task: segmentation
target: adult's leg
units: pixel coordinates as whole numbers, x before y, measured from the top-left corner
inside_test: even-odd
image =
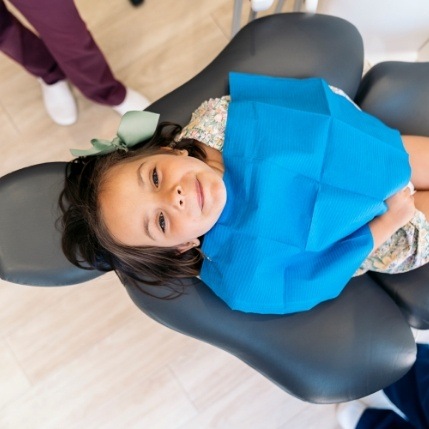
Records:
[[[389,399],[406,415],[409,421],[415,428],[422,429],[429,427],[429,345],[425,344],[418,344],[417,353],[417,358],[412,368],[405,376],[398,381],[384,390]]]
[[[0,0],[0,49],[2,52],[21,65],[31,74],[42,79],[47,84],[52,84],[66,77],[51,54],[46,47],[42,40],[18,21],[9,11],[2,0]]]
[[[337,419],[342,429],[417,429],[408,422],[406,416],[399,410],[395,410],[395,406],[388,400],[383,392],[379,391],[374,394],[364,398],[346,403],[338,404],[336,412]]]
[[[343,429],[427,429],[429,426],[429,345],[425,344],[418,344],[417,354],[417,358],[413,366],[405,376],[395,383],[384,389],[384,392],[389,399],[404,415],[405,419],[390,409],[367,408],[363,411],[365,404],[359,400],[348,403],[342,404],[338,409],[337,417]]]
[[[385,410],[379,409],[369,408],[364,411],[355,429],[416,429],[416,427],[411,424],[398,415],[394,412],[390,410]]]
[[[57,62],[69,80],[87,97],[96,102],[113,106],[120,104],[124,100],[126,93],[124,85],[115,78],[103,54],[92,37],[74,4],[73,0],[10,0],[34,27]]]

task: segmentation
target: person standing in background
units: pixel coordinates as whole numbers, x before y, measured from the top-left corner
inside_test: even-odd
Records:
[[[132,89],[126,87],[115,78],[103,54],[88,30],[77,9],[73,0],[9,0],[23,15],[38,33],[39,37],[23,25],[8,9],[2,0],[0,0],[0,51],[23,66],[28,72],[37,77],[41,85],[45,108],[54,122],[61,125],[72,125],[77,119],[77,109],[76,102],[69,86],[68,81],[81,91],[84,96],[95,102],[110,106],[121,115],[130,110],[142,110],[150,104],[144,96]]]
[[[337,419],[342,429],[429,429],[429,343],[419,344],[417,346],[417,358],[409,372],[399,380],[381,391],[364,398],[339,405],[337,409]]]

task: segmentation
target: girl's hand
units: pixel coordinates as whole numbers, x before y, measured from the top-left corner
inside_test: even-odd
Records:
[[[388,208],[387,212],[371,221],[369,225],[374,241],[374,250],[376,249],[388,239],[400,228],[411,220],[415,212],[414,198],[413,198],[410,187],[406,187],[389,198],[386,201]]]
[[[414,198],[409,187],[408,186],[394,195],[385,201],[388,207],[388,211],[381,217],[386,216],[391,224],[392,224],[392,228],[396,228],[394,232],[395,232],[400,228],[410,221],[414,214],[416,209],[414,203]]]

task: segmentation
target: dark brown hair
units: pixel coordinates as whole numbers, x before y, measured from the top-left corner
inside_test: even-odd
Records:
[[[136,247],[124,245],[115,241],[108,231],[101,217],[98,196],[107,172],[115,165],[127,162],[141,156],[148,156],[159,152],[161,147],[172,146],[176,149],[186,149],[190,155],[204,161],[206,157],[204,150],[191,139],[185,139],[175,143],[174,138],[181,130],[180,125],[164,122],[159,125],[153,137],[147,142],[141,143],[127,152],[119,150],[106,155],[77,158],[69,162],[66,169],[65,185],[59,200],[61,212],[62,248],[65,255],[73,264],[81,268],[105,271],[115,270],[123,282],[137,284],[141,282],[152,285],[159,285],[172,280],[192,277],[198,274],[202,260],[202,254],[199,248],[193,248],[181,254],[176,248],[164,248],[140,246]],[[172,292],[174,296],[181,292],[180,287]]]

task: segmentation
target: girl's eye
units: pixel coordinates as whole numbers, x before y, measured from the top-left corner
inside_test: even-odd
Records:
[[[159,225],[163,233],[165,233],[165,218],[163,214],[164,213],[160,213],[158,221],[159,223]]]
[[[152,179],[155,186],[158,187],[159,185],[159,179],[158,175],[157,170],[158,169],[154,168],[152,174]]]

